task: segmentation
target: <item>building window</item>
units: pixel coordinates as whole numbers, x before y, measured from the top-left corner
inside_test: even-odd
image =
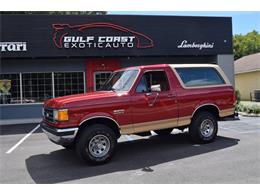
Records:
[[[68,95],[75,94],[84,93],[84,82],[83,73],[81,72],[70,72],[64,73],[58,72],[60,73],[54,73],[54,89],[55,97],[63,96]]]
[[[23,73],[22,76],[22,85],[23,97],[22,102],[25,103],[34,103],[41,102],[45,101],[45,100],[53,97],[52,90],[52,73]]]
[[[214,85],[218,85],[225,84],[225,82],[224,80],[217,71],[216,69],[207,67],[203,67],[199,68],[176,68],[176,70],[180,77],[186,87],[201,86]]]
[[[111,76],[112,72],[108,71],[104,72],[95,72],[94,79],[94,89],[95,91],[99,91],[103,88],[102,87],[109,77]]]
[[[48,73],[27,73],[5,74],[0,74],[0,104],[31,103],[39,103],[51,98],[56,97],[74,94],[84,93],[85,91],[84,72],[50,72]]]
[[[8,104],[21,103],[20,84],[20,75],[18,74],[0,74],[0,104]]]

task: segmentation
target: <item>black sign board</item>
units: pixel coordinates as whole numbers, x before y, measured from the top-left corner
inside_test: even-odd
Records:
[[[170,16],[129,16],[123,15],[87,16],[41,15],[1,15],[1,31],[0,48],[2,57],[78,57],[91,56],[95,57],[102,56],[159,56],[192,55],[203,55],[232,54],[232,27],[231,18],[223,17],[192,17]]]

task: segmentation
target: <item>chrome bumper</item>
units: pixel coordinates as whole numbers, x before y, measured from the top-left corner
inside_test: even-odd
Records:
[[[42,130],[52,142],[53,142],[60,145],[72,143],[74,140],[76,136],[78,129],[78,127],[69,128],[61,129],[56,128],[46,124],[47,123],[42,122],[41,125]]]

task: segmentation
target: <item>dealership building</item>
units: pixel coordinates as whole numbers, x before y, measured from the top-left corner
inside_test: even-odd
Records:
[[[66,95],[98,91],[104,82],[114,70],[125,67],[142,65],[168,63],[178,64],[211,63],[218,64],[224,71],[234,85],[234,68],[232,44],[232,22],[230,17],[194,17],[172,16],[102,15],[96,16],[68,15],[1,15],[0,22],[1,29],[0,44],[1,56],[0,79],[0,120],[3,125],[7,121],[29,122],[41,119],[41,111],[43,102],[47,99]]]

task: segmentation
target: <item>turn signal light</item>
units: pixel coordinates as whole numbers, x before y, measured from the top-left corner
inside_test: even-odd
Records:
[[[54,112],[54,116],[55,120],[60,121],[67,121],[69,118],[68,113],[68,109],[63,109],[59,110],[55,110]]]

